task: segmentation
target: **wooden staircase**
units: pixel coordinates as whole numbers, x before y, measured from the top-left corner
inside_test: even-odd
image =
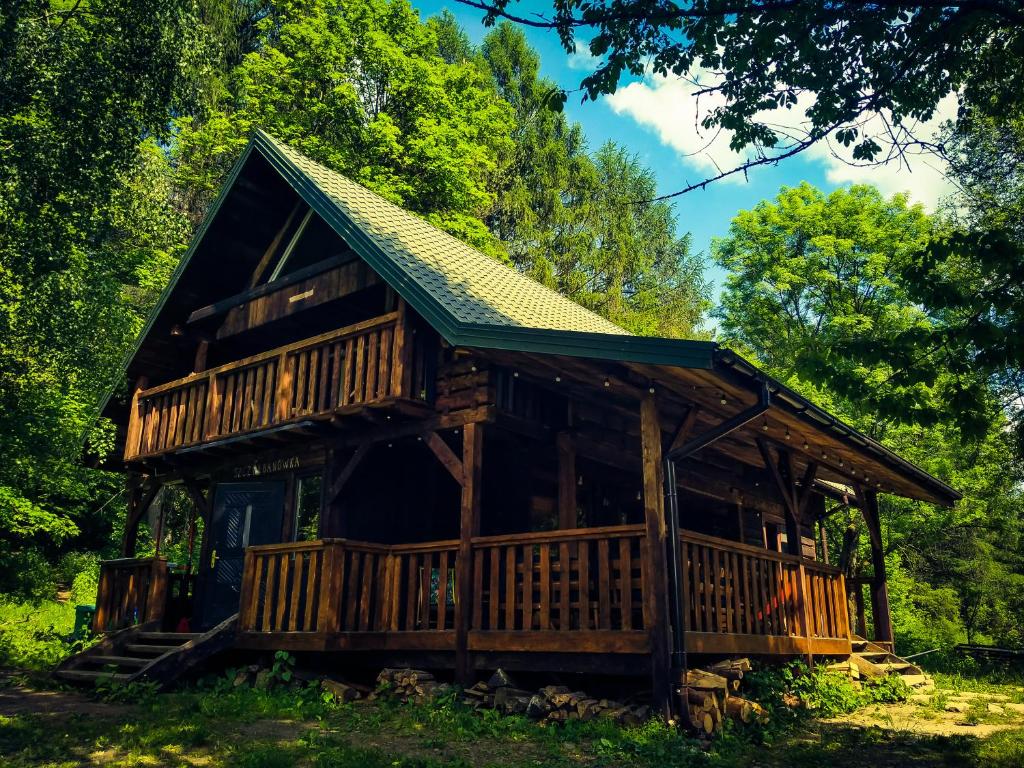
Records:
[[[236,614],[205,633],[161,632],[155,622],[139,625],[110,634],[94,646],[65,660],[53,673],[56,678],[70,683],[93,685],[102,679],[121,683],[144,682],[155,683],[161,690],[195,669],[216,654],[231,647],[234,643],[238,618]]]
[[[886,648],[856,635],[852,642],[852,652],[849,660],[864,677],[879,677],[894,673],[899,674],[907,685],[917,693],[928,693],[934,690],[935,686],[930,676],[926,675],[921,668],[896,655]]]

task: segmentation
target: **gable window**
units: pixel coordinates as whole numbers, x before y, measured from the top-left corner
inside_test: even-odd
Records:
[[[326,221],[310,209],[305,215],[291,239],[281,255],[269,278],[270,282],[325,260],[351,251],[347,244],[338,236]]]
[[[298,541],[308,541],[318,539],[320,535],[320,525],[323,483],[323,479],[321,474],[305,475],[297,477],[295,483],[295,515],[293,531],[293,540]]]

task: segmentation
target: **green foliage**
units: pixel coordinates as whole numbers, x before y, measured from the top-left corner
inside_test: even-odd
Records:
[[[952,510],[886,495],[880,499],[894,624],[900,650],[911,653],[981,637],[1004,643],[1019,644],[1024,605],[1018,598],[1024,565],[1020,555],[1024,537],[1020,483],[1024,470],[995,397],[988,397],[972,422],[946,408],[948,390],[960,378],[955,371],[941,370],[910,380],[899,375],[899,356],[874,355],[868,360],[857,350],[888,349],[909,334],[930,332],[939,322],[918,303],[906,275],[943,225],[899,196],[886,200],[874,188],[857,186],[825,195],[805,183],[736,216],[728,236],[714,243],[714,257],[729,273],[718,314],[725,342],[750,350],[771,373],[960,491],[964,497]],[[859,516],[838,509],[828,523],[834,563],[843,561],[843,536],[851,527],[861,550],[846,554],[853,575],[867,559],[867,536],[860,536]],[[895,402],[902,404],[898,416],[889,410]],[[906,356],[926,354],[926,349],[905,352]]]
[[[801,660],[782,666],[761,666],[744,678],[744,685],[749,687],[753,697],[770,710],[772,721],[778,724],[784,724],[806,713],[821,717],[831,717],[852,712],[866,705],[877,703],[892,703],[906,700],[909,690],[899,675],[891,675],[878,681],[872,681],[858,689],[847,674],[828,670],[825,666],[818,666],[811,670]],[[784,705],[783,698],[788,695],[800,701],[798,708]]]
[[[71,639],[75,618],[74,606],[69,603],[59,603],[55,601],[16,603],[0,599],[0,666],[32,670],[49,670],[80,646]]]

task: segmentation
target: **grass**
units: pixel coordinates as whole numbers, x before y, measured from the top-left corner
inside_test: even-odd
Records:
[[[752,765],[773,768],[827,765],[831,768],[910,766],[933,768],[973,767],[1008,768],[1024,764],[1024,729],[999,733],[987,739],[922,737],[909,733],[805,720],[798,726],[765,733],[730,730],[708,750],[656,721],[628,729],[603,721],[543,727],[520,717],[502,717],[492,712],[475,712],[451,699],[423,706],[384,701],[336,705],[325,701],[315,687],[291,691],[266,691],[231,687],[223,679],[169,694],[153,694],[145,689],[127,689],[112,703],[88,702],[84,711],[54,714],[45,707],[0,717],[0,764],[12,767],[63,768],[67,766],[186,766],[274,768],[294,765],[337,768],[418,768],[506,766],[510,768],[604,766],[737,768]]]

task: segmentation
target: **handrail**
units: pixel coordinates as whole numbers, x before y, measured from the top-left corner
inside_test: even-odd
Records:
[[[723,550],[752,555],[771,560],[811,567],[824,573],[835,574],[842,573],[839,568],[795,555],[775,551],[747,544],[727,540],[691,531],[680,531],[680,539],[688,542],[716,547]]]
[[[392,552],[427,551],[434,551],[458,547],[459,539],[433,541],[417,543],[387,544],[342,538],[323,538],[321,539],[298,542],[288,542],[260,545],[254,545],[247,547],[247,551],[251,550],[255,553],[274,553],[292,551],[304,548],[315,548],[327,545],[339,545],[385,553]]]
[[[623,525],[527,532],[523,533],[472,537],[472,545],[493,545],[538,542],[576,541],[600,539],[609,537],[635,534],[644,535],[646,526],[640,524]]]
[[[221,373],[237,371],[256,364],[276,359],[282,355],[299,351],[316,346],[328,341],[333,341],[359,335],[363,332],[395,323],[399,316],[399,312],[392,312],[371,319],[330,331],[264,352],[201,371],[139,392],[140,398],[147,398],[193,384]]]

